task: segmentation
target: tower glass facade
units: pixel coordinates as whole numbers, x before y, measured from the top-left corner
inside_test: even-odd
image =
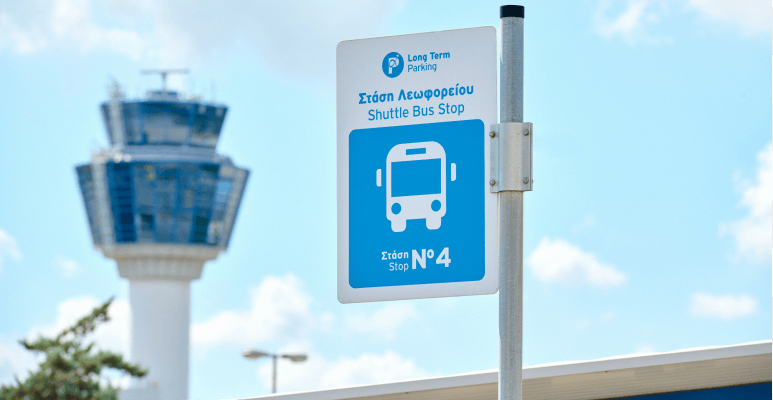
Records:
[[[120,162],[109,161],[105,165],[106,179],[116,243],[165,243],[194,244],[227,247],[237,208],[228,205],[238,205],[248,175],[246,170],[209,163],[175,162]],[[76,168],[92,234],[96,244],[101,237],[95,215],[94,176],[91,165],[83,165]]]
[[[111,145],[119,144],[130,145],[184,145],[201,148],[212,149],[216,147],[228,108],[222,106],[192,102],[170,102],[168,98],[177,96],[176,92],[155,92],[150,96],[157,99],[146,101],[122,101],[119,117],[123,126],[123,135],[118,135],[111,124],[111,103],[102,104],[101,109],[103,117],[106,122],[108,136]],[[160,101],[163,97],[168,101]]]
[[[79,182],[94,244],[98,246],[145,243],[197,245],[227,248],[249,171],[233,165],[228,158],[217,154],[215,150],[227,111],[226,106],[181,100],[177,93],[168,91],[151,92],[147,100],[126,101],[120,98],[101,104],[101,110],[111,148],[95,156],[93,162],[75,167]]]

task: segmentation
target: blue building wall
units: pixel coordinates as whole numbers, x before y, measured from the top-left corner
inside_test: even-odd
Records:
[[[771,382],[728,387],[669,393],[639,396],[626,398],[641,400],[746,400],[771,399],[771,390],[773,389]]]

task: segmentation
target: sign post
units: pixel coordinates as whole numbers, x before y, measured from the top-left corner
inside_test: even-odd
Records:
[[[531,123],[523,123],[523,88],[524,6],[505,5],[500,8],[502,42],[500,60],[500,124],[492,127],[492,140],[498,142],[498,152],[492,151],[492,157],[498,157],[499,174],[493,174],[491,186],[499,195],[499,317],[500,345],[498,391],[498,400],[522,400],[523,253],[523,192],[531,189],[532,184],[531,167],[531,140],[533,133]]]

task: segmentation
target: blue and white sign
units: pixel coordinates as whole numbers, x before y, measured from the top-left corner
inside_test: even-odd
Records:
[[[489,191],[489,139],[487,127],[497,122],[496,31],[493,27],[476,28],[340,42],[337,48],[338,298],[343,303],[496,293],[498,287],[497,196]]]

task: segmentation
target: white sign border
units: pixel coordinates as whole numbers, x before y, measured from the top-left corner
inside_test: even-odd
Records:
[[[490,171],[490,139],[488,135],[488,126],[497,122],[495,111],[494,120],[483,120],[484,128],[480,135],[484,143],[485,162],[484,169],[486,178],[481,183],[481,190],[485,190],[485,270],[484,277],[477,281],[454,282],[361,288],[352,288],[349,283],[349,161],[348,137],[352,130],[344,134],[340,132],[341,128],[342,98],[338,91],[340,56],[340,49],[342,44],[378,39],[395,38],[475,30],[488,30],[493,39],[495,56],[493,62],[494,76],[498,78],[496,69],[497,39],[496,27],[490,26],[479,27],[362,39],[342,41],[338,43],[336,51],[336,72],[337,154],[337,297],[341,304],[369,302],[491,294],[497,293],[499,281],[498,266],[499,261],[498,228],[498,197],[496,193],[491,193],[488,181],[488,171]],[[495,78],[494,91],[496,97],[498,82]]]

